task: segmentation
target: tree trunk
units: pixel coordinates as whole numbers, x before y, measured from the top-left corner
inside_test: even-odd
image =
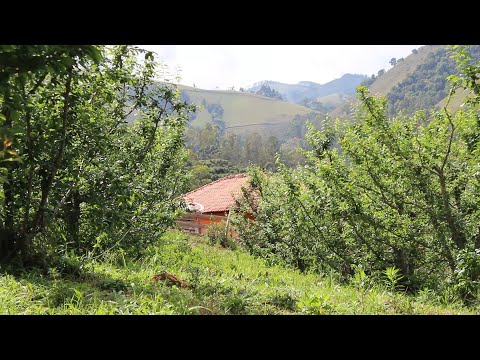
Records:
[[[14,194],[13,185],[14,181],[12,173],[12,169],[17,164],[13,162],[7,162],[4,166],[7,170],[7,177],[6,181],[2,183],[4,195],[3,210],[5,218],[4,219],[4,224],[0,232],[0,261],[8,261],[13,255],[16,244],[16,240],[14,214]],[[2,109],[2,114],[6,119],[2,126],[5,128],[11,128],[12,124],[10,104],[5,103]],[[0,142],[3,151],[5,146]]]
[[[394,263],[396,268],[400,269],[401,273],[407,278],[409,278],[412,274],[412,270],[413,270],[409,263],[408,259],[405,255],[405,251],[401,249],[395,247],[393,250],[394,250]]]
[[[52,159],[49,169],[41,169],[42,174],[41,197],[33,222],[30,233],[23,237],[22,238],[24,248],[28,248],[30,245],[33,238],[44,230],[45,224],[45,216],[47,208],[48,199],[57,173],[60,168],[64,155],[67,142],[67,130],[69,122],[70,100],[73,75],[73,68],[72,65],[68,71],[68,76],[66,80],[65,87],[62,115],[62,125],[60,137],[61,142],[57,152]]]
[[[458,249],[464,249],[466,241],[464,236],[459,230],[456,224],[450,205],[450,200],[448,192],[446,186],[446,179],[443,170],[438,172],[443,205],[443,210],[446,222],[451,233],[452,239],[456,245]]]
[[[81,244],[79,236],[80,224],[80,218],[81,212],[80,210],[81,196],[77,190],[72,192],[64,206],[64,220],[66,224],[67,236],[75,245],[76,250],[79,251],[81,250]]]
[[[0,263],[3,262],[8,262],[8,260],[12,257],[14,249],[15,243],[15,234],[5,229],[1,229],[0,232]]]
[[[478,233],[476,237],[475,246],[476,249],[480,249],[480,226],[478,232]]]

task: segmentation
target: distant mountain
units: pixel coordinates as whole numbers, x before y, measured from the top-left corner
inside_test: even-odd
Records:
[[[239,134],[258,133],[263,136],[275,136],[282,142],[296,136],[303,136],[306,121],[318,122],[328,112],[347,102],[354,96],[356,87],[368,77],[365,75],[346,74],[340,78],[321,85],[310,81],[303,81],[296,84],[287,84],[271,81],[262,81],[255,84],[246,91],[220,90],[207,90],[181,85],[177,85],[185,101],[201,106],[201,109],[189,120],[189,127],[200,128],[210,124],[218,128],[221,138],[232,133]],[[273,98],[269,93],[280,95],[285,101]],[[270,91],[259,91],[263,88]],[[267,95],[263,96],[255,92]]]
[[[357,86],[368,77],[366,75],[352,74],[346,74],[339,78],[324,84],[320,84],[309,81],[302,81],[297,84],[289,84],[267,80],[259,82],[246,90],[253,93],[260,89],[262,85],[266,85],[280,93],[285,100],[302,105],[305,99],[317,99],[321,97],[325,97],[332,94],[347,95],[354,94]]]
[[[177,85],[183,97],[187,102],[201,106],[201,110],[189,121],[189,126],[200,128],[208,124],[216,126],[224,136],[232,133],[243,134],[256,132],[264,136],[275,136],[279,139],[284,140],[293,120],[299,117],[309,117],[309,113],[313,117],[319,113],[309,108],[296,104],[246,92],[226,90],[207,90],[181,85]]]

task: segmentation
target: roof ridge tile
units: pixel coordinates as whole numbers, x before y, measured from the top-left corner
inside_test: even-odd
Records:
[[[184,200],[191,203],[195,203],[201,205],[201,213],[215,212],[228,211],[233,205],[236,199],[241,193],[241,188],[245,187],[250,177],[248,174],[243,173],[239,174],[229,175],[204,185],[183,195]]]
[[[199,187],[199,188],[192,190],[188,192],[183,195],[184,197],[191,193],[195,192],[203,188],[219,182],[226,179],[234,178],[238,177],[239,178],[248,177],[250,176],[246,173],[243,173],[239,174],[229,175],[213,181]]]

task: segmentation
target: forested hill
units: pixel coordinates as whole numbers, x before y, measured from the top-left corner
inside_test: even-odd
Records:
[[[449,75],[458,73],[455,60],[451,58],[451,52],[446,46],[434,45],[429,45],[416,49],[412,49],[412,53],[402,61],[392,58],[394,66],[388,71],[384,73],[380,72],[373,83],[368,86],[372,94],[387,96],[390,114],[394,115],[400,112],[411,114],[420,109],[427,109],[438,108],[448,94],[449,86],[447,79]],[[480,46],[472,46],[468,49],[474,59],[480,59]],[[456,107],[460,107],[463,92],[453,101]]]
[[[445,49],[445,45],[427,45],[414,50],[412,48],[412,53],[406,57],[403,61],[398,61],[396,58],[396,64],[382,75],[376,74],[371,76],[372,82],[368,87],[372,94],[382,95],[386,95],[396,86],[411,76],[418,66],[424,64],[429,55],[441,49]]]

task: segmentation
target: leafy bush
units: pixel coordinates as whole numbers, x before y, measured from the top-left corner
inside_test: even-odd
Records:
[[[387,99],[372,97],[364,86],[357,89],[360,102],[352,122],[337,122],[321,131],[310,125],[307,135],[311,150],[304,150],[307,160],[305,166],[290,170],[278,160],[278,172],[266,174],[256,167],[251,169],[250,189],[238,203],[239,214],[234,220],[241,241],[251,253],[270,261],[274,259],[304,271],[335,272],[344,280],[352,279],[360,285],[366,274],[378,282],[383,281],[391,291],[399,290],[416,291],[428,287],[438,292],[453,291],[449,285],[455,285],[460,298],[476,297],[478,290],[478,256],[474,250],[479,248],[478,224],[480,220],[480,123],[478,119],[478,102],[470,100],[471,108],[451,113],[447,108],[428,114],[421,110],[412,116],[388,117]],[[480,93],[474,80],[480,71],[480,64],[466,60],[469,75],[456,81],[473,88],[473,100],[477,100]],[[251,220],[246,214],[252,214],[255,220]]]
[[[0,260],[11,261],[17,254],[25,259],[35,252],[62,254],[71,251],[82,254],[120,247],[136,256],[174,223],[177,206],[176,197],[181,194],[185,184],[183,133],[189,114],[196,109],[182,101],[179,91],[173,86],[155,82],[157,64],[152,53],[130,46],[101,46],[1,45],[2,75],[0,81],[0,134],[3,139],[1,170],[0,207]]]
[[[273,296],[270,301],[271,303],[272,304],[278,307],[293,311],[297,309],[298,298],[297,294],[291,291],[283,292],[277,291]]]
[[[469,251],[465,249],[459,253],[456,260],[457,264],[454,274],[454,280],[455,278],[454,287],[455,291],[463,298],[470,302],[476,301],[480,301],[480,249],[476,249],[473,251]]]
[[[301,313],[313,315],[331,314],[334,313],[334,308],[329,304],[330,294],[328,293],[321,295],[310,293],[306,293],[298,300],[297,306]]]
[[[82,274],[83,266],[82,261],[78,258],[74,256],[70,256],[66,257],[62,256],[63,257],[58,257],[54,260],[50,262],[50,266],[54,268],[59,275],[62,276],[78,277]]]
[[[389,291],[394,292],[402,289],[402,287],[399,283],[404,277],[403,275],[399,274],[399,269],[398,269],[394,267],[390,267],[384,270],[383,274],[385,275],[384,282],[384,283],[386,287]]]
[[[233,238],[228,234],[226,232],[226,221],[222,221],[209,224],[206,231],[206,235],[208,238],[211,244],[215,245],[219,245],[225,248],[233,249],[237,249],[237,244]]]

